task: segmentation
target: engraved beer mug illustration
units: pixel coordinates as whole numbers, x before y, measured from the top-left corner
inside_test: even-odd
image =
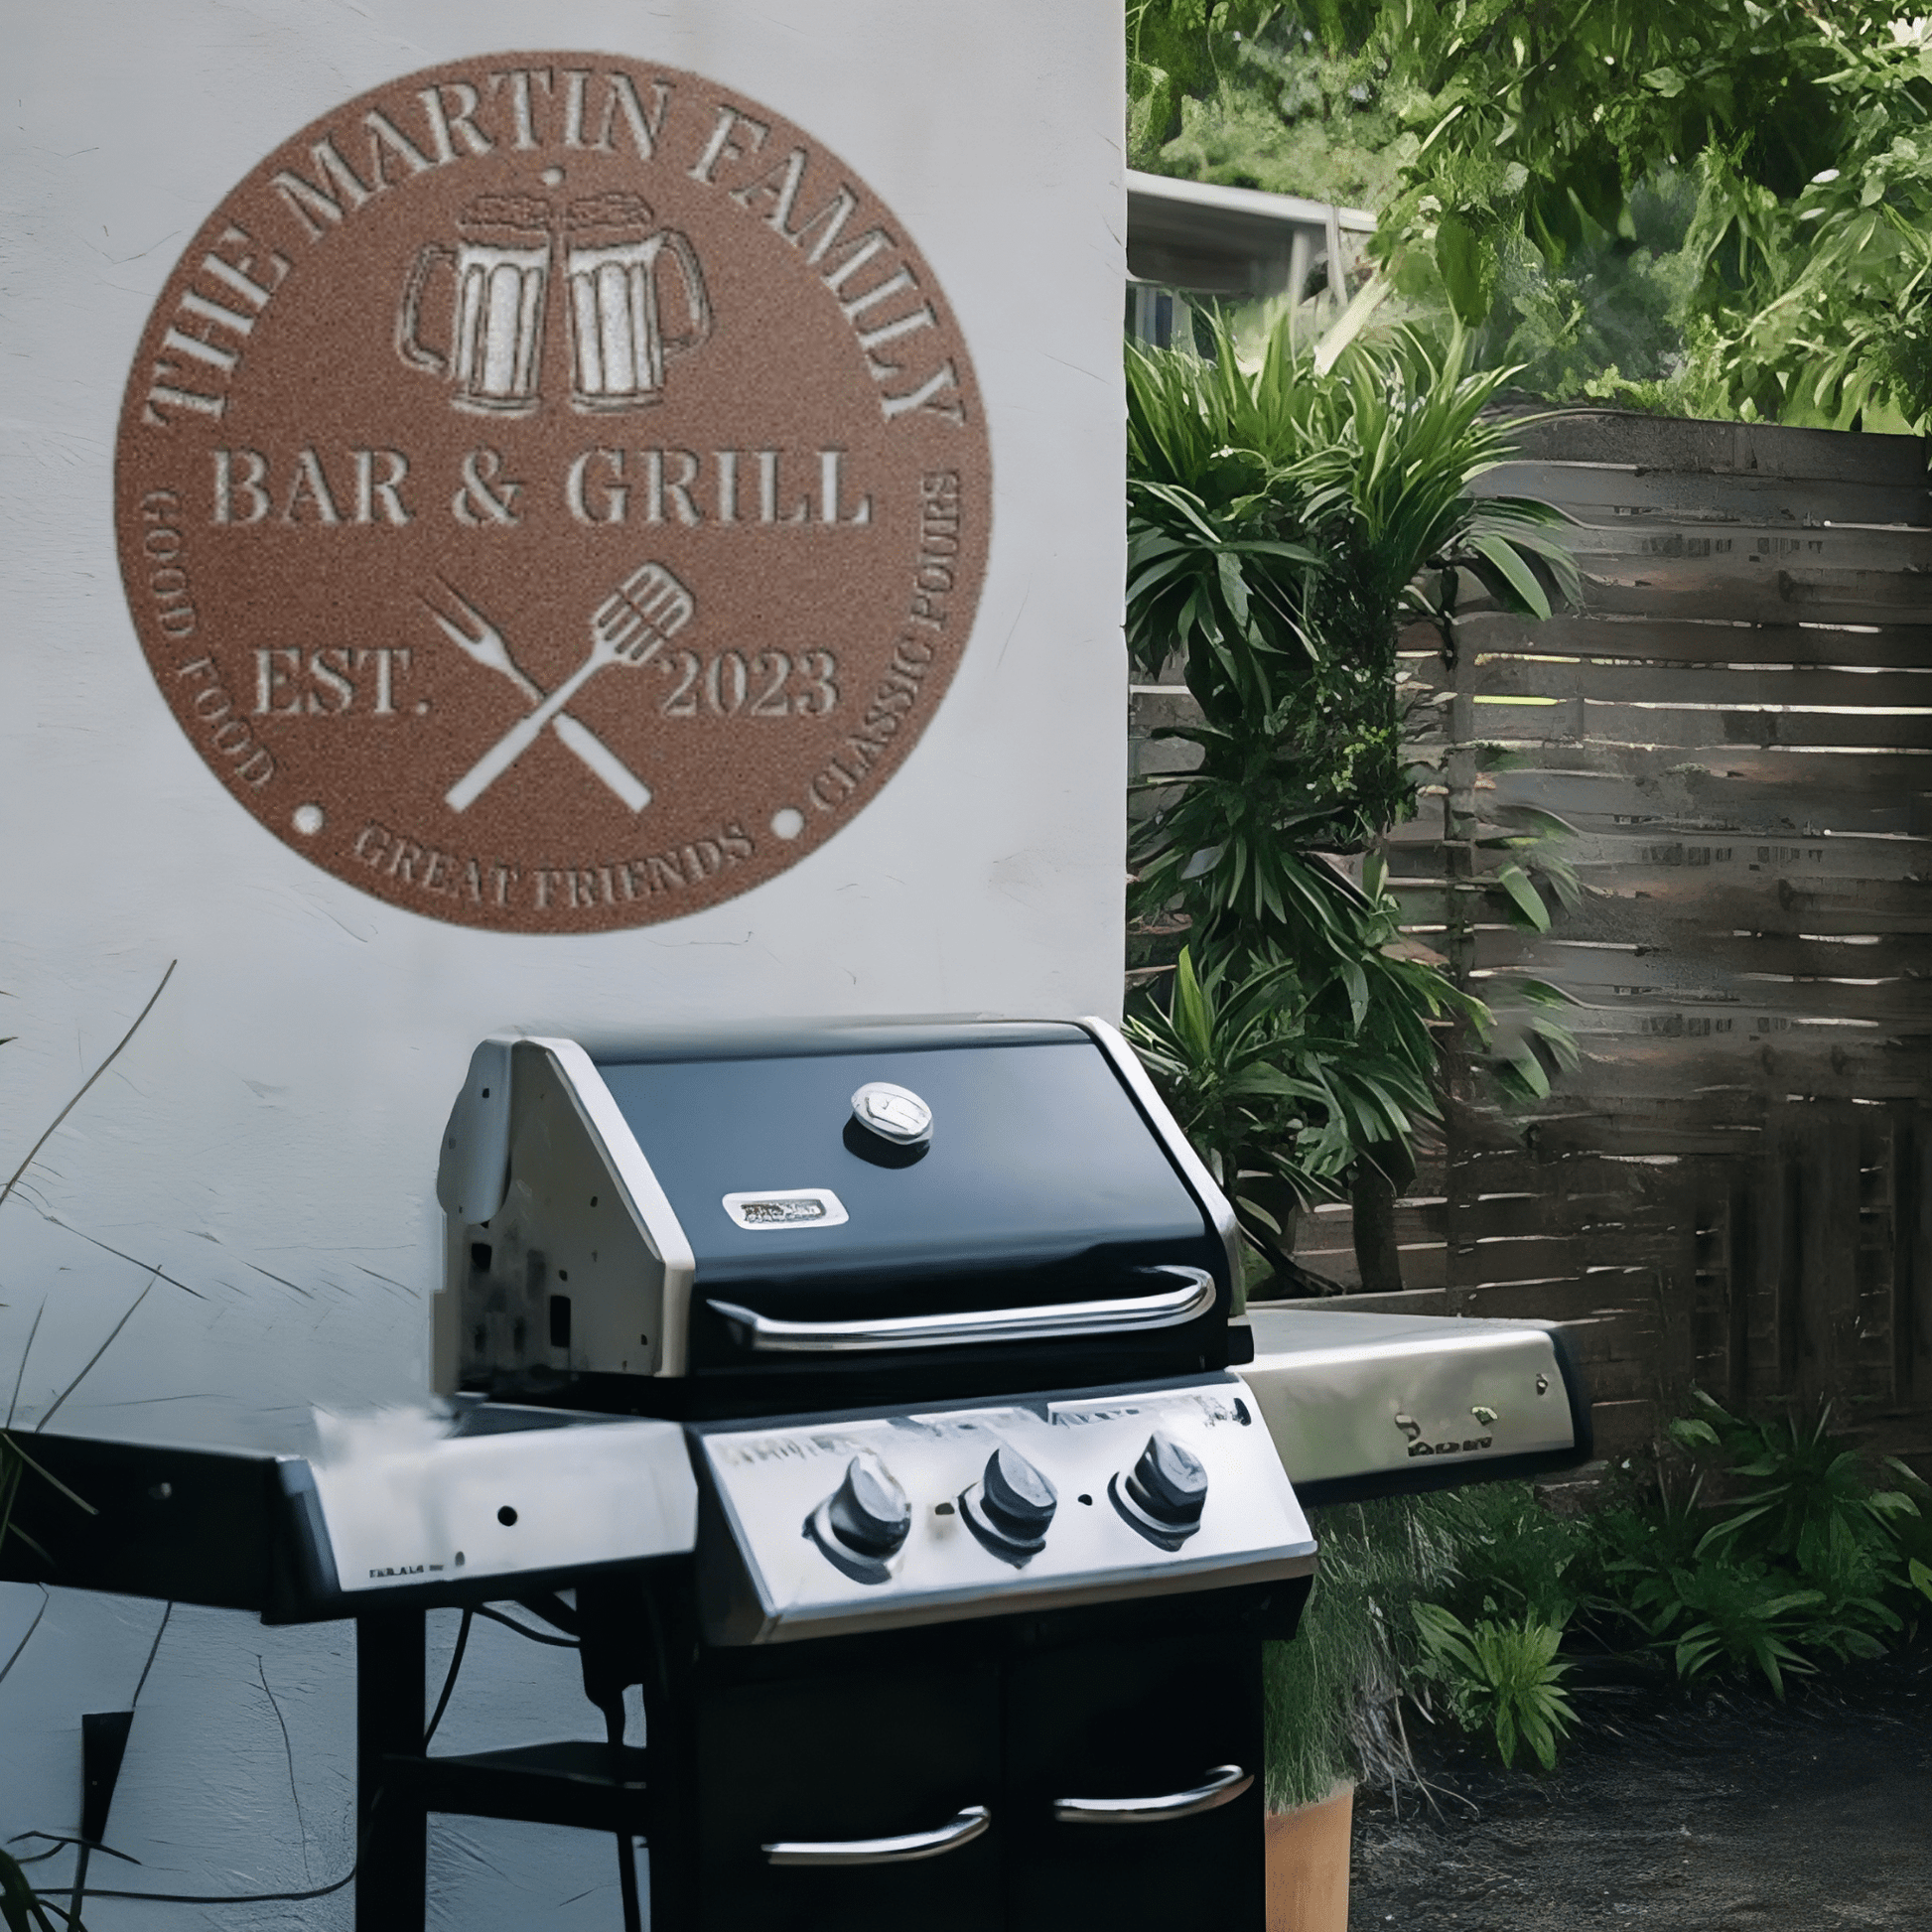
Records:
[[[626,410],[653,404],[662,394],[666,359],[699,348],[712,333],[712,314],[697,254],[684,233],[654,227],[652,209],[635,196],[613,193],[571,204],[566,216],[564,273],[568,290],[573,351],[573,407],[588,412]],[[682,300],[672,303],[673,328],[664,323],[666,264],[675,269]]]
[[[551,207],[538,197],[486,196],[470,205],[458,218],[459,239],[454,247],[433,240],[420,249],[405,281],[396,327],[396,347],[406,363],[455,383],[454,407],[475,413],[524,415],[540,406],[539,381],[546,296],[552,255]],[[430,346],[422,339],[421,310],[437,268],[446,264],[453,270],[454,286],[447,351]]]

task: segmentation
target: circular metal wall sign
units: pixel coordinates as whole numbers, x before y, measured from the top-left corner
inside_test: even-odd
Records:
[[[273,834],[346,883],[428,916],[506,931],[581,932],[645,924],[715,904],[785,870],[868,804],[930,720],[970,630],[990,536],[990,463],[981,401],[957,322],[903,226],[853,172],[802,129],[698,75],[613,57],[557,53],[488,56],[411,74],[342,106],[267,158],[188,246],[150,320],[128,385],[117,450],[117,527],[126,590],[153,672],[180,725],[223,783]]]

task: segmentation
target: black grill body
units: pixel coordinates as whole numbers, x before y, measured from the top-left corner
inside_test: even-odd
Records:
[[[500,1037],[479,1047],[444,1139],[437,1181],[449,1233],[436,1329],[436,1386],[455,1400],[372,1433],[234,1429],[223,1404],[170,1408],[171,1442],[39,1435],[36,1456],[91,1508],[29,1482],[0,1569],[7,1578],[257,1610],[269,1621],[357,1619],[357,1932],[422,1926],[429,1812],[574,1825],[647,1844],[657,1932],[781,1928],[1165,1931],[1257,1924],[1262,1908],[1261,1644],[1294,1633],[1315,1546],[1288,1473],[1341,1499],[1568,1466],[1589,1453],[1587,1393],[1551,1325],[1276,1310],[1229,1329],[1233,1217],[1117,1034],[1094,1022],[807,1028],[754,1037],[607,1043]],[[584,1687],[613,1736],[449,1756],[425,1747],[424,1609],[509,1603],[580,1642]],[[643,1686],[648,1748],[620,1743],[624,1692]]]

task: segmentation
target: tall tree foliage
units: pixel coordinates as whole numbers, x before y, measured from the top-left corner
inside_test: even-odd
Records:
[[[1268,98],[1283,123],[1309,118],[1308,88],[1293,79],[1323,64],[1349,81],[1326,89],[1319,109],[1341,145],[1371,136],[1394,177],[1379,201],[1378,249],[1393,283],[1412,296],[1441,298],[1471,329],[1547,296],[1521,264],[1561,279],[1584,257],[1639,247],[1643,198],[1661,178],[1693,182],[1699,201],[1671,297],[1683,343],[1679,408],[1794,421],[1922,425],[1932,416],[1932,209],[1925,163],[1932,140],[1932,26],[1870,0],[1712,0],[1694,9],[1670,0],[1306,0],[1296,6],[1214,5],[1207,0],[1139,0],[1130,10],[1130,83],[1141,164],[1163,166],[1158,144],[1182,133],[1187,101],[1225,100],[1237,84]],[[1213,143],[1173,149],[1176,165],[1201,166]],[[1218,151],[1209,165],[1230,180],[1231,157]]]
[[[1726,155],[1713,161],[1703,219],[1713,273],[1733,276],[1740,293],[1716,319],[1703,351],[1712,385],[1763,417],[1849,426],[1884,406],[1921,431],[1932,421],[1932,20],[1878,20],[1859,7],[1818,11],[1817,34],[1835,62],[1822,83],[1838,134],[1833,155],[1793,198],[1773,197],[1737,174]]]

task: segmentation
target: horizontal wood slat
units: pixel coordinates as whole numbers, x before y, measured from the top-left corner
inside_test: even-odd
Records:
[[[1455,680],[1443,676],[1417,679],[1427,689],[1462,688],[1480,697],[1518,697],[1623,703],[1665,700],[1678,705],[1700,705],[1721,711],[1750,706],[1793,706],[1859,710],[1885,709],[1900,713],[1894,745],[1932,744],[1932,672],[1820,669],[1760,670],[1725,667],[1668,668],[1640,661],[1605,663],[1581,658],[1554,660],[1483,653]]]
[[[1925,527],[1929,517],[1925,486],[1737,476],[1725,477],[1586,464],[1556,465],[1512,462],[1486,474],[1476,486],[1482,495],[1536,495],[1586,523],[1614,522],[1640,528],[1659,524],[1701,533],[1738,523],[1792,530],[1876,526]]]
[[[1905,621],[1856,626],[1799,621],[1749,622],[1732,621],[1737,614],[1701,621],[1641,615],[1617,618],[1601,612],[1564,611],[1539,623],[1488,609],[1464,614],[1458,621],[1458,655],[1464,659],[1495,653],[1639,659],[1675,665],[1778,663],[1913,668],[1932,662],[1932,633],[1921,612]],[[1403,658],[1413,669],[1441,661],[1440,643],[1433,628],[1415,627],[1403,634]]]
[[[1703,752],[1721,759],[1732,749],[1813,748],[1918,754],[1928,761],[1907,782],[1932,785],[1932,715],[1890,716],[1871,711],[1769,710],[1675,704],[1660,679],[1658,698],[1646,703],[1598,701],[1580,696],[1529,703],[1472,703],[1474,734],[1529,750],[1542,744],[1575,744],[1587,740],[1600,747],[1665,748],[1691,755]],[[1803,785],[1806,776],[1793,773],[1790,782]]]
[[[1926,455],[1921,439],[1908,436],[1848,435],[1833,431],[1656,417],[1619,411],[1577,409],[1507,426],[1520,456],[1552,465],[1613,466],[1638,471],[1684,472],[1700,479],[1775,478],[1920,489],[1926,484]]]
[[[1606,569],[1598,558],[1580,558],[1587,608],[1595,616],[1645,617],[1667,599],[1674,618],[1767,624],[1827,623],[1843,625],[1924,621],[1924,581],[1875,569],[1837,568],[1792,557],[1783,563],[1765,559],[1754,574],[1712,577],[1702,560],[1659,558]],[[1494,608],[1480,590],[1467,593],[1466,608],[1472,615]]]

